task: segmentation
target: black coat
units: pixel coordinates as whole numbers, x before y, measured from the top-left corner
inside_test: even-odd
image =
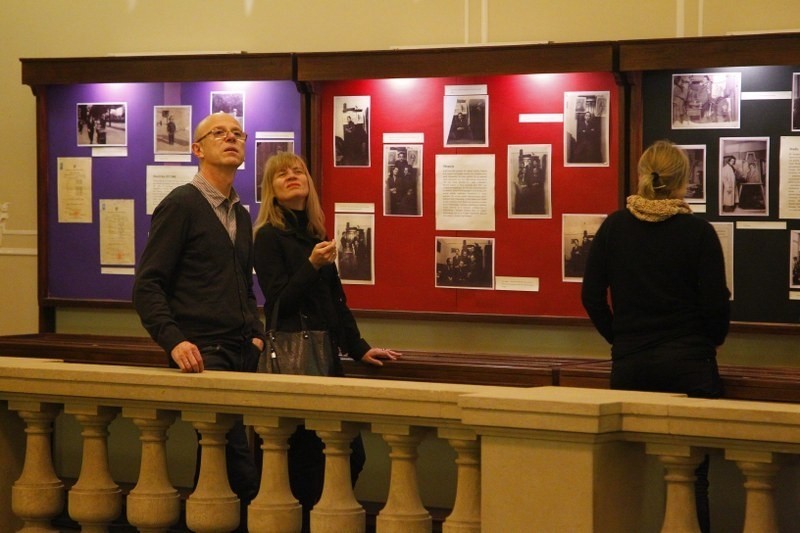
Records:
[[[314,247],[320,240],[308,234],[300,225],[292,212],[286,211],[287,227],[284,231],[267,224],[257,231],[254,244],[255,268],[259,283],[265,298],[264,311],[268,328],[272,320],[272,312],[276,301],[280,299],[279,313],[276,329],[284,331],[297,331],[302,330],[300,312],[305,316],[307,328],[314,330],[328,330],[334,345],[334,353],[340,351],[359,361],[370,348],[369,344],[362,338],[354,318],[346,303],[346,297],[335,265],[327,265],[315,270],[309,258]],[[341,364],[336,357],[336,373],[341,375]]]

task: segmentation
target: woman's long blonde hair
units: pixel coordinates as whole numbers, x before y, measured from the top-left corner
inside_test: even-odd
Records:
[[[275,196],[274,179],[276,174],[285,169],[299,165],[308,178],[309,193],[306,201],[305,210],[309,220],[307,229],[310,234],[324,240],[326,236],[325,225],[325,218],[314,182],[310,175],[305,161],[298,155],[286,152],[279,152],[269,158],[265,166],[261,186],[261,206],[254,225],[254,235],[263,226],[268,224],[280,229],[286,229],[285,211],[279,205]]]
[[[642,155],[638,164],[639,181],[638,186],[638,194],[647,199],[658,199],[671,198],[674,191],[678,190],[688,182],[690,171],[690,164],[687,156],[683,150],[666,140],[659,140],[648,147]]]

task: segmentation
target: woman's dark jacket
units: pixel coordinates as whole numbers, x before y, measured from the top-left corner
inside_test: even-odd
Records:
[[[306,231],[307,218],[304,212],[284,210],[287,228],[279,229],[268,224],[258,229],[254,243],[255,269],[260,286],[265,297],[264,311],[268,328],[272,321],[272,312],[276,302],[280,299],[277,329],[283,331],[298,331],[302,329],[300,314],[304,315],[308,330],[328,330],[332,340],[335,354],[339,351],[359,361],[371,347],[361,336],[354,317],[348,307],[338,272],[334,264],[324,266],[316,271],[309,259],[314,246],[321,241]],[[342,375],[341,362],[335,357],[335,374]]]

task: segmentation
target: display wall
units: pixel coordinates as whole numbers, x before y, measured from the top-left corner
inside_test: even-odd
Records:
[[[705,218],[724,232],[722,238],[728,270],[728,283],[732,292],[732,320],[745,322],[800,323],[800,270],[798,264],[800,221],[797,204],[800,175],[796,153],[800,124],[793,124],[793,90],[796,98],[800,67],[785,66],[704,68],[646,72],[642,78],[644,110],[643,145],[665,138],[691,149],[690,159],[696,160],[689,199],[697,215]],[[697,187],[698,193],[692,198],[692,187]]]
[[[592,222],[618,207],[620,165],[615,149],[619,141],[618,88],[611,73],[571,73],[457,77],[347,80],[321,83],[320,148],[324,206],[331,235],[340,241],[339,262],[350,306],[359,309],[469,314],[574,317],[585,316],[580,303],[580,278],[568,269],[580,259],[572,251],[584,243],[584,221],[589,223],[588,237],[593,236]],[[602,133],[599,158],[588,164],[568,153],[575,149],[577,119],[599,93],[602,98],[596,118]],[[489,163],[490,224],[467,229],[484,212],[463,202],[480,203],[483,197],[463,190],[445,191],[446,187],[474,188],[474,181],[443,177],[453,166],[464,175],[474,170],[470,158],[478,155],[477,166]],[[521,179],[522,158],[530,156],[542,167],[543,200],[534,210],[514,209],[515,193]],[[374,260],[363,277],[348,280],[342,264],[347,252],[345,221],[353,221],[350,227],[368,231],[364,261]],[[394,210],[389,185],[393,166],[412,166],[415,200],[411,209]],[[476,260],[472,248],[478,248],[483,264],[475,270],[492,272],[485,281],[470,278],[470,273],[448,275],[443,271],[452,265]],[[368,136],[367,152],[353,159],[348,147],[348,117]],[[459,111],[470,120],[468,140],[455,133]],[[405,151],[416,161],[396,164],[396,154]],[[446,211],[465,215],[457,221],[447,220]]]
[[[241,119],[249,136],[246,142],[246,159],[235,178],[234,187],[254,217],[259,207],[256,196],[257,145],[263,142],[292,143],[294,150],[301,150],[301,96],[291,81],[258,81],[253,82],[136,83],[55,85],[47,88],[48,114],[47,118],[48,148],[47,228],[48,232],[47,297],[56,299],[117,301],[130,302],[133,279],[134,266],[124,259],[120,263],[101,259],[101,232],[100,225],[102,202],[109,200],[133,200],[134,257],[138,258],[146,243],[151,217],[147,205],[147,167],[186,167],[190,181],[197,161],[188,153],[190,137],[198,122],[212,110],[212,105],[225,106],[224,102],[212,103],[212,95],[222,98],[232,96],[244,109],[226,109]],[[91,175],[79,183],[91,188],[91,210],[88,221],[72,221],[59,205],[60,190],[59,165],[63,158],[89,158]],[[126,115],[108,121],[105,144],[98,143],[99,131],[90,142],[87,133],[90,126],[80,117],[88,102],[90,111],[93,104],[112,103]],[[162,107],[172,112],[184,112],[187,123],[180,126],[173,144],[159,150],[154,138],[160,135],[162,143],[167,136],[167,117],[161,118],[157,111]],[[166,182],[159,187],[173,186]]]

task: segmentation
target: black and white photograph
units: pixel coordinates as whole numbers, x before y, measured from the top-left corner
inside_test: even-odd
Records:
[[[685,152],[689,160],[690,171],[688,184],[685,197],[686,203],[706,203],[706,145],[676,145]]]
[[[768,185],[769,137],[755,137],[753,138],[720,138],[719,181],[719,194],[720,216],[768,216]]]
[[[469,146],[477,146],[484,147],[488,146],[488,95],[444,95],[444,147]]]
[[[435,282],[435,287],[446,288],[494,289],[494,238],[464,237],[436,237]]]
[[[508,218],[551,218],[551,145],[508,145]]]
[[[294,140],[280,140],[258,139],[255,142],[256,149],[255,180],[256,202],[261,204],[261,187],[264,169],[266,163],[270,157],[280,152],[294,153]]]
[[[334,238],[337,242],[337,267],[343,284],[374,284],[374,214],[336,213],[335,218]]]
[[[334,167],[370,167],[370,128],[370,96],[336,96],[334,100],[333,110],[334,144]]]
[[[791,129],[793,131],[800,131],[800,73],[793,73],[792,84],[792,106]]]
[[[610,93],[606,91],[588,92],[564,92],[564,142],[565,166],[609,166],[609,111]]]
[[[564,282],[581,282],[585,271],[586,263],[592,242],[598,229],[606,218],[606,214],[562,214],[562,248],[563,266],[562,273]]]
[[[384,144],[384,215],[391,216],[422,216],[422,211],[421,195],[422,191],[422,145],[400,145]]]
[[[741,72],[730,72],[728,73],[704,73],[672,74],[672,102],[671,119],[672,129],[695,129],[740,128]]]
[[[173,154],[191,154],[191,127],[192,107],[188,106],[154,106],[154,153],[166,155]]]
[[[789,253],[790,261],[789,270],[790,276],[789,285],[791,289],[800,289],[800,230],[790,230],[790,245]]]
[[[210,94],[210,113],[224,112],[231,115],[238,120],[242,128],[246,132],[244,119],[245,113],[245,93],[240,91],[212,91]]]
[[[77,146],[127,146],[127,103],[77,103]]]

